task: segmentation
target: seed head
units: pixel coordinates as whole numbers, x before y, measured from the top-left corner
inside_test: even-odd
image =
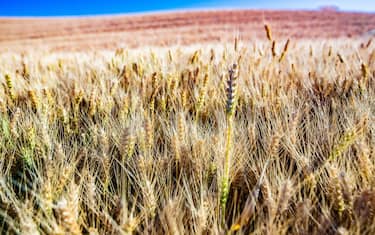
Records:
[[[226,114],[230,117],[234,114],[235,108],[236,88],[236,82],[238,75],[238,68],[237,64],[233,64],[232,68],[229,69],[229,78],[227,81],[227,90],[226,88],[227,95],[226,110]]]
[[[11,100],[14,101],[15,99],[15,95],[13,89],[13,85],[12,80],[10,76],[11,75],[6,74],[5,76],[6,84],[7,91]]]
[[[264,27],[265,27],[266,35],[268,40],[271,41],[272,41],[272,35],[271,30],[269,26],[269,25],[266,24]]]

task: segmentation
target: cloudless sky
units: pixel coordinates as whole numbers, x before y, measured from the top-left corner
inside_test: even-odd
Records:
[[[201,9],[229,8],[264,9],[317,9],[321,6],[333,5],[338,6],[340,10],[351,11],[362,11],[375,13],[375,0],[215,0],[173,0],[175,1],[168,0],[150,1],[140,0],[100,0],[0,0],[0,16],[53,16],[76,15],[116,14],[121,13],[134,13],[156,11],[165,11],[200,8]]]

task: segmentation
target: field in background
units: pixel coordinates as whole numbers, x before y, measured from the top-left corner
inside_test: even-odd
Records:
[[[69,18],[0,18],[0,51],[44,48],[50,50],[61,50],[114,49],[121,47],[133,47],[184,45],[199,43],[232,41],[235,36],[239,36],[243,41],[254,40],[259,37],[264,39],[263,26],[266,21],[274,28],[274,35],[280,38],[323,38],[355,37],[362,36],[371,30],[375,29],[375,14],[334,12],[330,11],[260,11],[242,10],[240,11],[218,11],[174,13],[165,13],[142,15],[95,17]]]

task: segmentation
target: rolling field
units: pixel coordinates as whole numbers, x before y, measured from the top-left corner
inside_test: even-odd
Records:
[[[264,38],[263,25],[267,22],[273,27],[275,36],[279,38],[319,38],[358,37],[375,28],[375,14],[331,12],[327,11],[263,11],[239,10],[237,11],[219,11],[172,13],[163,13],[142,15],[65,18],[0,18],[0,51],[42,48],[49,50],[61,50],[115,49],[121,47],[131,47],[187,45],[198,43],[216,43],[233,41],[234,36],[238,36],[245,41],[249,40],[253,41],[258,38]]]
[[[375,14],[328,12],[293,12],[269,11],[265,14],[257,11],[219,11],[88,18],[44,19],[0,19],[0,49],[0,178],[0,231],[6,234],[322,234],[375,234],[375,45],[370,35],[362,36],[375,27]]]

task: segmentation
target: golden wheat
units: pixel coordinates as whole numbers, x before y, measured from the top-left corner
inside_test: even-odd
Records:
[[[0,77],[4,86],[0,98],[0,222],[4,234],[261,234],[375,234],[375,137],[375,84],[374,80],[375,60],[374,43],[367,39],[286,40],[282,52],[275,47],[284,39],[273,38],[270,27],[265,24],[266,38],[255,42],[243,43],[236,37],[232,46],[221,44],[129,50],[54,53],[50,52],[6,53],[0,55]]]

